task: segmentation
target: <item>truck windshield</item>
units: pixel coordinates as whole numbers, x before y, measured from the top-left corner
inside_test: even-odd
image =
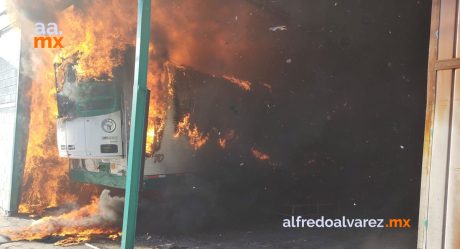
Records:
[[[114,98],[110,97],[95,97],[97,98],[90,99],[83,101],[77,102],[77,109],[80,111],[89,111],[108,110],[113,109],[114,102]]]
[[[95,116],[102,115],[114,112],[120,110],[120,95],[115,84],[107,83],[89,82],[87,83],[65,83],[62,89],[58,94],[59,116],[69,118]]]

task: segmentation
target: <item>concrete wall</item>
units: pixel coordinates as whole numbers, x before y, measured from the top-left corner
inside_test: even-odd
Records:
[[[10,23],[4,20],[0,22],[0,213],[5,214],[16,211],[19,192],[18,189],[19,181],[14,176],[14,162],[16,129],[18,88],[19,69],[20,49],[21,37],[19,29],[9,27]]]

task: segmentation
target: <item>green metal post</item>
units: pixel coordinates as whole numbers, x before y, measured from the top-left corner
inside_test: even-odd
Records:
[[[146,82],[147,80],[149,41],[150,28],[151,0],[138,0],[138,14],[136,44],[136,51],[133,96],[131,122],[128,158],[128,162],[126,180],[124,212],[121,249],[133,249],[135,241],[136,224],[140,183],[141,179],[141,174],[142,164],[145,159],[143,153],[144,149],[145,125],[147,94]]]

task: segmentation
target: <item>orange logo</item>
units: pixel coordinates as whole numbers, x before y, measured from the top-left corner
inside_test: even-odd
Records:
[[[62,41],[64,37],[62,36],[63,32],[58,29],[58,25],[55,23],[48,23],[45,27],[45,23],[37,23],[35,24],[34,33],[35,33],[34,40],[34,48],[63,48]]]

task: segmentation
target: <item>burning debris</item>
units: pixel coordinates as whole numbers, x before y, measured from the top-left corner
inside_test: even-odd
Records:
[[[270,160],[270,156],[267,154],[253,147],[251,150],[253,156],[258,159],[263,161]]]
[[[196,150],[202,147],[207,141],[209,137],[206,133],[206,135],[198,131],[198,127],[195,125],[191,125],[190,122],[190,112],[183,117],[183,119],[178,123],[177,127],[177,131],[174,137],[177,138],[182,135],[184,135],[188,136],[190,144],[194,147],[195,151]]]
[[[45,217],[33,222],[30,226],[10,229],[0,230],[0,234],[8,237],[12,241],[20,241],[25,240],[30,241],[43,239],[49,236],[66,237],[54,244],[59,245],[71,245],[80,244],[90,240],[93,236],[105,236],[111,239],[116,239],[121,235],[119,227],[123,211],[123,198],[119,197],[110,197],[110,190],[103,190],[99,198],[94,198],[90,204],[63,214],[56,216]]]
[[[246,80],[242,80],[235,77],[231,76],[224,75],[223,78],[237,85],[243,89],[250,92],[252,83]]]

